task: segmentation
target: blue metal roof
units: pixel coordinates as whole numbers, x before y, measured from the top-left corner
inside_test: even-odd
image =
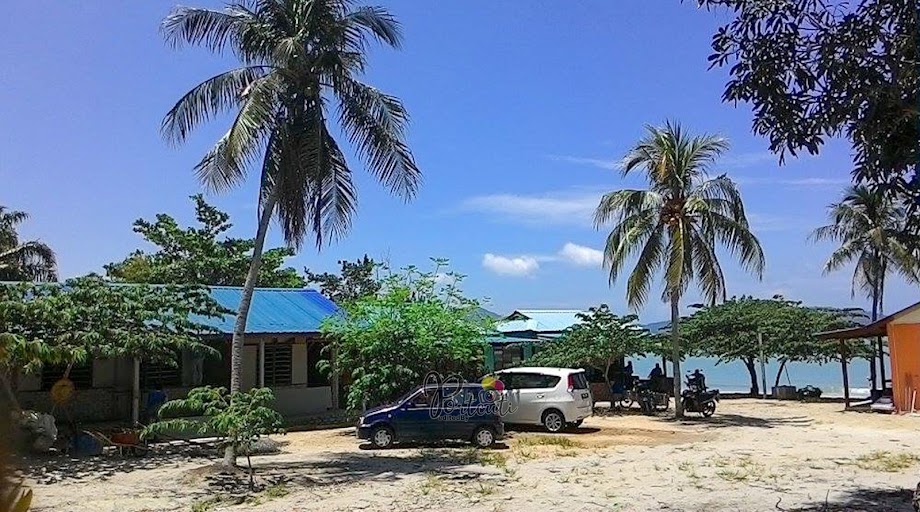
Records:
[[[298,333],[317,333],[323,320],[337,313],[339,309],[334,303],[316,290],[308,289],[256,288],[248,317],[246,334]],[[236,311],[239,305],[243,287],[233,287],[213,286],[209,288],[211,297],[225,308]],[[232,334],[235,320],[235,314],[229,314],[219,318],[196,318],[195,321],[209,326],[225,334]]]
[[[585,311],[574,310],[517,310],[497,323],[496,329],[500,332],[505,333],[530,331],[535,332],[560,332],[580,322],[578,315]]]

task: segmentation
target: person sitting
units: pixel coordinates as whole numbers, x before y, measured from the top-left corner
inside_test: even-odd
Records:
[[[661,367],[659,363],[656,363],[654,367],[650,372],[648,376],[649,380],[654,382],[663,376],[663,372]]]

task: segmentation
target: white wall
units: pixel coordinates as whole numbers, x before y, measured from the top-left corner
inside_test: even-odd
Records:
[[[273,390],[275,397],[274,408],[284,416],[299,416],[325,412],[332,407],[332,393],[330,387],[319,387],[292,386],[275,388]]]

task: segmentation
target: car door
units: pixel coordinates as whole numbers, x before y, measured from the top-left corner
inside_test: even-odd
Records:
[[[442,388],[442,406],[439,412],[439,418],[442,428],[442,435],[443,439],[462,440],[471,439],[475,422],[470,416],[473,401],[472,391],[463,387],[452,389]]]
[[[427,441],[442,438],[442,423],[437,417],[433,418],[431,413],[432,395],[438,390],[420,390],[404,402],[394,416],[393,422],[397,437],[402,441]]]
[[[523,423],[522,417],[520,413],[520,391],[514,387],[517,381],[516,372],[498,372],[494,375],[503,383],[503,389],[500,394],[499,412],[504,423]]]
[[[515,383],[519,391],[519,401],[520,405],[519,414],[521,423],[538,424],[542,423],[542,415],[547,403],[551,401],[551,392],[553,388],[559,381],[559,377],[534,373],[519,373]]]

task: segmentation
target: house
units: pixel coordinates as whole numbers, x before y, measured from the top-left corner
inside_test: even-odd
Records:
[[[851,328],[817,333],[816,338],[825,340],[868,339],[887,336],[890,359],[891,396],[896,410],[902,412],[920,411],[920,301],[893,314],[868,324]],[[842,361],[843,368],[845,399],[849,402],[849,386],[846,368],[846,357]]]
[[[495,328],[497,332],[487,338],[489,345],[486,351],[486,365],[489,371],[493,371],[515,366],[533,356],[539,342],[552,340],[558,337],[568,328],[580,322],[578,315],[585,311],[570,309],[523,309],[515,311],[498,321]]]
[[[319,292],[309,289],[256,288],[248,318],[243,355],[242,386],[244,390],[259,386],[272,387],[276,398],[275,409],[289,417],[321,413],[337,406],[337,385],[317,367],[324,345],[319,330],[323,320],[338,312],[337,306]],[[17,395],[22,408],[53,412],[60,417],[81,421],[119,421],[131,418],[135,375],[136,368],[141,394],[138,398],[143,410],[146,391],[161,385],[170,398],[182,397],[190,388],[206,385],[230,386],[230,347],[235,315],[226,315],[221,318],[201,318],[196,320],[216,330],[204,339],[221,354],[221,358],[205,357],[188,352],[177,354],[177,367],[139,362],[128,358],[98,359],[72,368],[69,376],[77,390],[68,406],[55,408],[48,391],[63,374],[65,368],[45,366],[40,373],[20,376]],[[210,296],[228,310],[237,310],[243,288],[214,286],[209,288]]]

